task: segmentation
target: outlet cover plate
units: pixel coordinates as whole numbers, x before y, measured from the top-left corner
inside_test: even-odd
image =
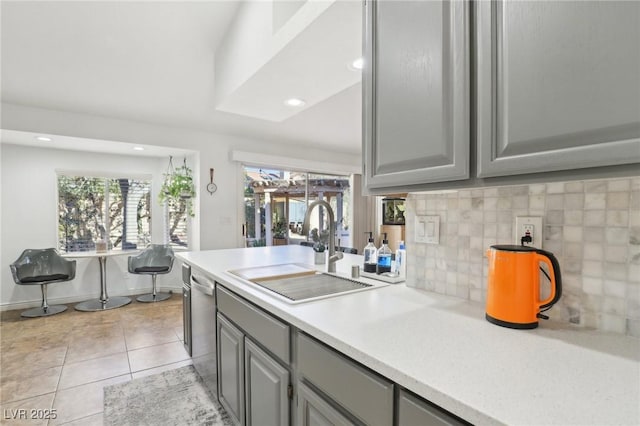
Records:
[[[542,217],[530,216],[516,216],[515,222],[514,243],[520,246],[522,236],[524,236],[526,231],[533,229],[531,235],[533,239],[532,243],[525,245],[538,248],[542,248],[543,235],[542,230]]]

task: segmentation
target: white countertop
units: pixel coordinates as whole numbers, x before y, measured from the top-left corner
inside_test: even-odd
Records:
[[[416,289],[400,284],[294,305],[289,304],[269,295],[266,291],[226,272],[231,269],[293,262],[313,264],[313,251],[307,247],[295,246],[270,247],[178,253],[178,257],[213,276],[216,280],[249,300],[393,381],[474,424],[543,425],[590,425],[640,424],[640,339],[594,332],[548,321],[535,330],[515,330],[492,325],[484,319],[484,307],[479,304]],[[339,273],[349,274],[351,265],[362,263],[362,256],[347,255],[337,264]]]

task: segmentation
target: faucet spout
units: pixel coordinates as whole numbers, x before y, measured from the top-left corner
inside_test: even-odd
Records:
[[[302,229],[303,235],[308,235],[310,224],[310,218],[312,210],[317,206],[324,206],[328,212],[329,224],[329,252],[327,270],[329,272],[336,272],[336,267],[335,263],[343,257],[341,252],[336,253],[335,246],[335,230],[336,226],[333,211],[329,203],[323,200],[317,200],[308,205],[306,212],[303,227]]]

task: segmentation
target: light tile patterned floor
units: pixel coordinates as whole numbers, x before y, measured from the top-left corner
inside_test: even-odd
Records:
[[[186,365],[192,363],[182,343],[182,294],[175,294],[169,300],[153,304],[145,304],[134,301],[125,307],[101,312],[78,312],[70,305],[66,312],[46,318],[25,319],[20,317],[20,311],[3,312],[0,319],[0,425],[102,425],[103,387]],[[55,409],[55,419],[46,420],[34,418],[53,413]],[[13,419],[25,415],[26,419]]]

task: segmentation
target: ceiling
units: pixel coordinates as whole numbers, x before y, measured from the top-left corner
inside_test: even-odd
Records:
[[[162,1],[3,1],[1,5],[2,102],[156,124],[318,147],[359,154],[361,143],[361,96],[360,73],[347,65],[361,55],[361,3],[353,0],[287,1]],[[303,107],[295,108],[284,105],[284,100],[294,96],[306,100]]]

